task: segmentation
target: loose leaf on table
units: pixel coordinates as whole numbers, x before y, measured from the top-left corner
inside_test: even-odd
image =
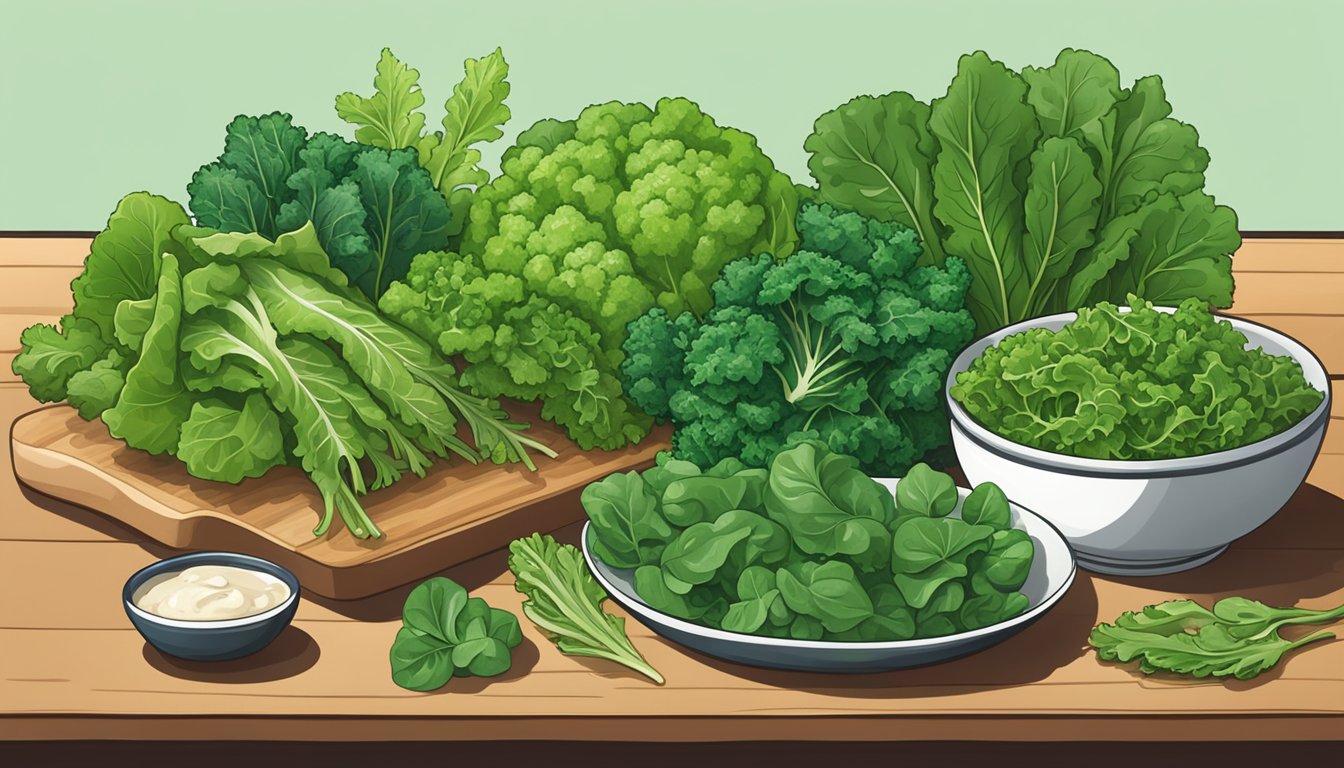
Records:
[[[496,676],[507,671],[511,665],[510,650],[522,642],[521,630],[515,616],[509,612],[488,606],[483,599],[468,597],[466,590],[450,579],[437,577],[420,584],[409,594],[403,609],[403,625],[398,632],[389,654],[393,681],[401,687],[418,691],[441,689],[454,676]]]
[[[624,629],[625,619],[605,613],[600,606],[606,594],[590,573],[580,551],[571,545],[562,545],[549,535],[534,534],[510,543],[509,567],[516,580],[516,589],[526,596],[523,606],[524,614],[546,633],[563,653],[607,659],[631,668],[659,684],[664,682],[663,677],[647,663],[634,647]]]
[[[1102,660],[1126,662],[1138,659],[1140,671],[1146,674],[1167,671],[1199,677],[1226,676],[1249,679],[1275,666],[1285,654],[1299,647],[1335,636],[1328,632],[1319,632],[1291,642],[1278,634],[1281,627],[1294,624],[1320,624],[1344,619],[1344,605],[1332,610],[1276,608],[1238,596],[1219,600],[1211,611],[1192,601],[1180,600],[1147,606],[1139,612],[1125,612],[1112,624],[1101,623],[1093,629],[1089,641]]]

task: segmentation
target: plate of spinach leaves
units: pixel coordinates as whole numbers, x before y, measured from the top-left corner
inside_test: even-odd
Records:
[[[750,468],[730,458],[704,470],[692,463],[664,456],[649,470],[613,475],[587,487],[581,497],[589,519],[582,536],[583,554],[598,582],[617,603],[657,634],[700,653],[753,666],[823,672],[869,672],[905,668],[949,660],[990,647],[1030,625],[1062,598],[1075,578],[1075,557],[1063,536],[1047,521],[1008,500],[994,483],[958,489],[952,477],[920,464],[901,479],[867,477],[853,459],[812,440],[779,452],[766,468]]]

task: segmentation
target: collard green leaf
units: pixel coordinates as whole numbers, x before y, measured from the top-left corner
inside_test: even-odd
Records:
[[[408,150],[391,151],[371,149],[360,154],[355,161],[356,167],[350,176],[357,188],[365,213],[373,260],[367,272],[351,275],[352,281],[375,301],[393,281],[405,278],[414,254],[445,247],[447,243],[447,229],[451,216],[446,203],[433,187],[430,177],[417,163],[414,153]]]
[[[1021,74],[1028,87],[1027,101],[1035,108],[1043,134],[1048,137],[1069,137],[1110,112],[1121,93],[1119,73],[1109,60],[1087,51],[1064,48],[1058,55],[1054,64],[1045,68],[1025,67]]]
[[[940,144],[933,170],[935,214],[947,228],[946,253],[964,258],[974,278],[968,300],[969,307],[981,326],[1001,327],[1014,322],[1029,283],[1023,263],[1021,233],[1024,228],[1022,183],[1026,160],[1033,149],[1040,131],[1033,109],[1025,103],[1026,86],[1018,76],[982,52],[963,56],[946,95],[932,103],[929,128]]]
[[[1100,222],[1138,210],[1149,194],[1170,193],[1179,196],[1201,187],[1209,159],[1208,153],[1198,145],[1198,135],[1193,127],[1170,118],[1171,110],[1159,76],[1140,78],[1117,102],[1114,111],[1102,119],[1081,127],[1083,138],[1099,158],[1098,175],[1103,188]]]
[[[901,91],[878,96],[860,96],[819,117],[803,146],[812,154],[808,164],[813,177],[819,182],[821,199],[878,219],[899,222],[915,230],[925,248],[925,260],[941,266],[944,260],[941,227],[933,216],[932,168],[937,145],[928,127],[930,107]]]
[[[1014,320],[1034,317],[1054,308],[1050,302],[1052,289],[1069,274],[1080,251],[1092,244],[1100,209],[1101,184],[1096,179],[1092,162],[1080,145],[1072,138],[1050,138],[1031,156],[1025,203],[1025,240],[1022,253],[1029,286]]]

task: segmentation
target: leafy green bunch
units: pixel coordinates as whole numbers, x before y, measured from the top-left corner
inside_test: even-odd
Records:
[[[466,589],[448,578],[438,577],[421,583],[409,595],[403,607],[403,625],[398,631],[389,653],[392,678],[397,685],[410,690],[429,691],[443,687],[454,677],[493,677],[507,672],[511,665],[511,650],[521,643],[522,635],[518,620],[511,612],[491,607],[481,598],[469,597]]]
[[[651,607],[682,619],[733,632],[808,640],[883,641],[948,635],[997,623],[1025,611],[1029,600],[1019,592],[1034,558],[1034,544],[1024,531],[1014,528],[1008,500],[991,482],[978,486],[961,504],[952,478],[920,464],[897,484],[895,496],[861,471],[856,460],[809,440],[778,454],[767,469],[749,468],[736,459],[726,459],[704,471],[688,461],[665,458],[648,471],[612,475],[585,488],[580,498],[592,524],[594,553],[609,566],[633,570],[636,593]]]
[[[1113,624],[1101,623],[1092,630],[1089,641],[1102,660],[1125,662],[1139,660],[1139,670],[1145,674],[1166,671],[1202,678],[1210,676],[1249,679],[1274,667],[1287,652],[1314,642],[1335,637],[1330,632],[1318,632],[1292,641],[1279,635],[1279,629],[1292,625],[1319,624],[1344,619],[1344,606],[1329,610],[1273,607],[1241,597],[1229,597],[1218,601],[1211,610],[1191,600],[1176,600],[1148,606],[1137,612],[1124,612]]]
[[[1121,89],[1118,71],[1107,59],[1085,51],[1064,49],[1052,66],[1014,72],[980,52],[963,56],[946,94],[928,105],[903,92],[858,97],[819,117],[805,144],[822,199],[868,215],[913,226],[926,246],[925,261],[940,265],[948,255],[964,259],[973,277],[968,302],[981,334],[1029,318],[1107,301],[1122,301],[1128,293],[1168,305],[1193,297],[1221,307],[1230,306],[1233,288],[1230,255],[1240,244],[1235,214],[1203,191],[1209,157],[1192,126],[1173,119],[1160,77],[1149,75]]]
[[[647,435],[652,422],[626,401],[618,374],[627,324],[654,305],[671,312],[705,313],[711,304],[709,287],[727,261],[749,253],[788,254],[797,240],[792,223],[797,200],[791,184],[760,151],[751,135],[718,125],[689,100],[664,98],[653,107],[615,102],[588,107],[573,121],[544,120],[523,133],[504,155],[501,175],[476,192],[460,252],[438,251],[418,255],[405,279],[392,285],[379,303],[382,310],[435,343],[443,354],[463,357],[471,366],[464,379],[478,394],[543,402],[542,417],[561,425],[582,448],[614,449]]]
[[[766,254],[730,262],[713,288],[714,306],[702,319],[655,308],[631,323],[623,368],[628,395],[646,414],[675,423],[674,446],[678,457],[707,466],[731,456],[760,467],[783,448],[801,439],[818,438],[832,449],[857,457],[863,470],[882,475],[899,474],[950,439],[941,387],[955,355],[971,338],[974,322],[962,304],[970,278],[961,259],[949,258],[942,267],[917,265],[921,250],[913,232],[903,225],[871,219],[825,205],[803,204],[797,219],[801,248],[783,261]]]
[[[1201,299],[1188,299],[1174,312],[1164,312],[1131,294],[1129,309],[1106,303],[1078,310],[1078,317],[1058,331],[1039,328],[1016,334],[987,349],[966,371],[958,374],[950,392],[972,417],[996,434],[1018,443],[1043,450],[1097,459],[1148,460],[1202,455],[1250,444],[1288,429],[1316,409],[1325,395],[1306,381],[1300,364],[1291,357],[1274,355],[1249,345],[1245,335],[1213,314]]]
[[[481,152],[473,145],[502,137],[501,126],[511,118],[511,110],[503,103],[509,93],[508,66],[500,49],[479,59],[467,59],[464,64],[464,76],[445,103],[441,130],[425,132],[425,115],[419,111],[426,101],[419,85],[419,71],[407,67],[386,48],[382,51],[374,81],[375,93],[368,97],[346,92],[336,98],[336,111],[341,118],[358,126],[354,137],[362,144],[390,150],[414,148],[419,163],[429,175],[433,188],[440,192],[452,213],[446,231],[451,238],[460,234],[465,225],[473,190],[489,181],[489,174],[479,166]]]
[[[39,324],[24,330],[13,368],[39,401],[67,400],[86,419],[101,417],[111,434],[135,449],[177,456],[197,478],[235,483],[287,463],[302,468],[320,491],[326,508],[314,534],[325,533],[337,512],[356,537],[381,536],[356,497],[396,482],[406,471],[423,476],[432,456],[531,462],[526,449],[555,454],[519,433],[496,404],[461,389],[455,369],[418,338],[382,317],[330,262],[311,223],[271,240],[258,234],[224,233],[193,226],[179,204],[144,192],[125,196],[93,244],[82,273],[73,281],[74,309],[56,325]],[[459,421],[466,423],[474,446],[457,436]]]
[[[198,169],[188,186],[191,209],[199,225],[230,232],[256,233],[270,240],[311,222],[318,241],[331,260],[367,297],[376,300],[391,282],[404,276],[415,253],[446,246],[451,215],[447,203],[434,187],[430,174],[419,166],[415,151],[382,149],[348,141],[332,134],[318,133],[310,137],[303,128],[293,125],[291,115],[276,112],[257,117],[237,116],[226,129],[225,149],[217,160]]]

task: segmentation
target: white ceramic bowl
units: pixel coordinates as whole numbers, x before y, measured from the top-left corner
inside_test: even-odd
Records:
[[[1038,326],[1057,331],[1077,316],[1071,312],[1020,322],[972,343],[953,363],[947,384],[953,443],[961,466],[971,484],[995,481],[1009,498],[1048,519],[1070,540],[1080,566],[1102,573],[1124,575],[1155,575],[1186,570],[1213,560],[1231,543],[1263,524],[1283,507],[1307,476],[1319,450],[1329,418],[1331,398],[1328,374],[1315,355],[1298,341],[1264,326],[1236,318],[1225,318],[1248,338],[1248,348],[1258,347],[1271,354],[1292,356],[1302,367],[1307,382],[1325,394],[1318,408],[1286,431],[1249,445],[1201,456],[1146,461],[1101,460],[1075,457],[1028,447],[1000,437],[974,420],[950,394],[951,385],[985,349],[1012,335]]]
[[[1036,549],[1030,571],[1020,591],[1028,598],[1028,607],[1022,614],[980,629],[940,637],[879,642],[808,641],[750,635],[712,628],[670,616],[645,604],[634,589],[633,570],[613,568],[597,558],[589,544],[590,523],[586,523],[582,535],[582,552],[596,579],[611,598],[647,627],[669,640],[705,654],[752,666],[805,671],[858,673],[900,669],[945,661],[977,652],[1005,640],[1036,621],[1062,598],[1075,579],[1076,565],[1065,538],[1042,518],[1010,501],[1013,526],[1028,533]],[[898,481],[891,478],[874,478],[893,492]],[[968,489],[958,489],[962,500],[970,493]],[[951,516],[960,517],[960,503]]]

